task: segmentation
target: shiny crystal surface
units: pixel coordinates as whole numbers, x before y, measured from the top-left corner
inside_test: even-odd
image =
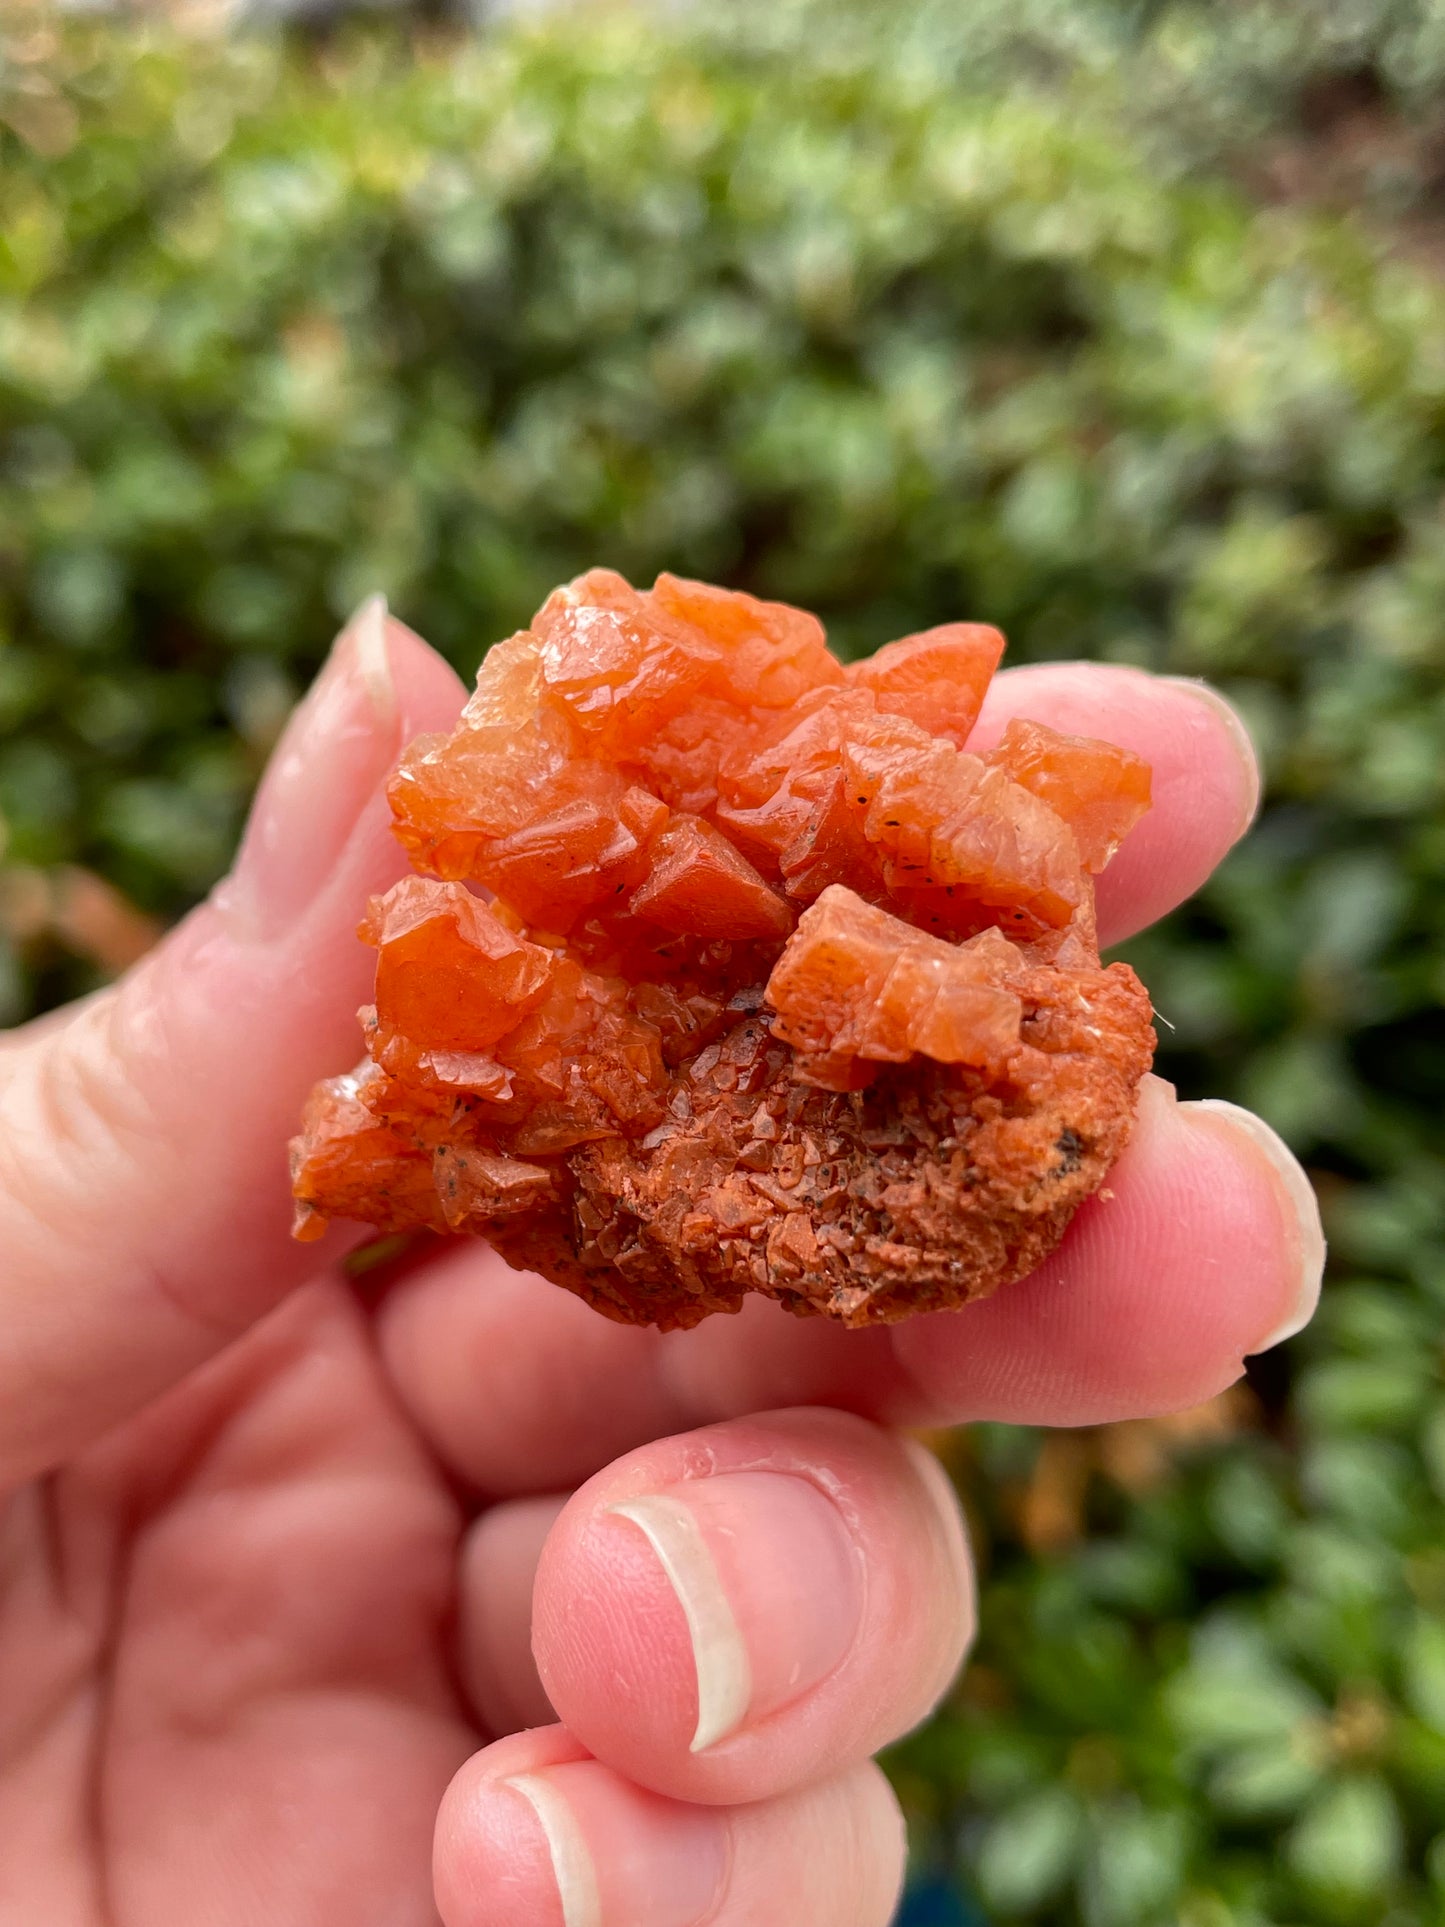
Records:
[[[666,574],[646,593],[596,569],[551,595],[529,628],[492,648],[454,733],[411,744],[389,786],[397,833],[416,872],[368,908],[360,934],[378,950],[375,1002],[362,1013],[366,1061],[315,1091],[292,1155],[300,1237],[341,1216],[388,1229],[477,1233],[619,1318],[685,1326],[756,1291],[860,1324],[967,1301],[1038,1263],[1122,1147],[1153,1042],[1148,999],[1127,967],[1099,965],[1091,882],[1149,804],[1149,768],[1129,752],[1016,720],[987,754],[966,747],[1004,643],[988,626],[955,623],[887,645],[866,662],[843,667],[809,613]]]

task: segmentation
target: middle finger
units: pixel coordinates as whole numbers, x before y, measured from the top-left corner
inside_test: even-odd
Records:
[[[843,1407],[892,1424],[941,1424],[984,1418],[1051,1424],[1095,1423],[1180,1409],[1205,1400],[1240,1376],[1244,1356],[1277,1342],[1305,1321],[1317,1295],[1324,1251],[1317,1209],[1307,1181],[1284,1145],[1258,1120],[1226,1107],[1177,1103],[1169,1086],[1151,1078],[1143,1087],[1137,1131],[1101,1195],[1083,1204],[1059,1249],[1037,1272],[978,1304],[873,1330],[846,1331],[822,1319],[798,1319],[763,1301],[670,1336],[611,1324],[564,1291],[512,1270],[481,1246],[454,1250],[396,1288],[380,1310],[379,1339],[396,1386],[420,1429],[455,1472],[490,1497],[570,1489],[618,1454],[669,1431],[750,1411],[811,1402]]]

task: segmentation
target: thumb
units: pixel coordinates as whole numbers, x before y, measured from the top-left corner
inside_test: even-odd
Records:
[[[318,1265],[317,1250],[292,1243],[285,1149],[310,1085],[357,1055],[356,1008],[368,995],[369,961],[354,932],[368,893],[384,889],[404,868],[380,785],[403,742],[419,730],[451,727],[462,696],[456,675],[374,597],[341,634],[316,684],[293,716],[266,773],[232,875],[126,978],[63,1021],[16,1034],[0,1053],[0,1489],[55,1464],[227,1343]]]

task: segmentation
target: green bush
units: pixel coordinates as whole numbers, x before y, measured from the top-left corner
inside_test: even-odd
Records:
[[[1256,1372],[1251,1390],[1188,1422],[1062,1438],[986,1426],[958,1451],[986,1573],[979,1661],[945,1712],[894,1759],[921,1845],[996,1920],[1123,1927],[1432,1922],[1445,1917],[1445,1429],[1441,1097],[1445,1090],[1445,298],[1390,232],[1242,199],[1224,99],[1278,129],[1304,98],[1297,71],[1409,70],[1390,113],[1424,113],[1440,39],[1426,12],[1376,9],[1350,42],[1341,6],[1305,49],[1285,7],[1244,9],[1255,36],[1208,38],[1198,9],[985,8],[839,12],[829,32],[783,4],[696,29],[609,18],[567,32],[447,44],[346,38],[303,55],[264,41],[188,43],[173,32],[13,24],[1,80],[0,301],[0,1001],[10,1019],[83,984],[116,945],[44,911],[48,878],[96,872],[147,913],[169,916],[217,876],[278,723],[349,606],[380,585],[399,613],[468,667],[561,577],[601,559],[643,578],[664,564],[817,606],[849,652],[958,613],[999,621],[1018,659],[1084,654],[1217,678],[1253,719],[1270,779],[1262,825],[1195,905],[1132,949],[1169,1024],[1164,1067],[1189,1092],[1235,1095],[1271,1117],[1319,1175],[1337,1267],[1317,1331]]]

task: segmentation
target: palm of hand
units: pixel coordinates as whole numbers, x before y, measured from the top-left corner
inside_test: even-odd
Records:
[[[236,1349],[63,1471],[14,1495],[0,1525],[0,1921],[59,1927],[251,1927],[260,1920],[336,1927],[367,1920],[398,1927],[436,1920],[423,1872],[445,1784],[480,1739],[455,1686],[450,1650],[456,1609],[458,1508],[389,1391],[363,1321],[338,1286],[309,1290]]]

